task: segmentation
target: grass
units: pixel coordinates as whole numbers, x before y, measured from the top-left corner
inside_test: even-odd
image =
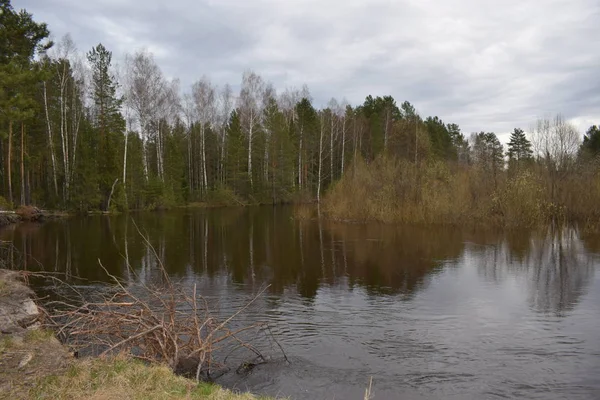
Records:
[[[0,296],[3,296],[9,293],[9,291],[8,286],[6,281],[2,279],[0,279]]]
[[[221,400],[248,400],[267,399],[257,397],[250,394],[237,394],[230,391],[208,383],[199,383],[173,374],[167,366],[161,366],[147,365],[139,361],[123,357],[118,357],[110,359],[90,359],[73,363],[64,374],[45,377],[30,393],[30,399],[101,399],[105,400],[116,399],[194,399]]]
[[[43,342],[51,339],[55,337],[54,332],[48,329],[32,329],[27,332],[25,336],[26,342],[31,343]]]
[[[140,361],[124,356],[109,358],[93,358],[78,360],[71,357],[66,349],[56,340],[52,331],[39,329],[27,332],[22,338],[8,335],[0,337],[0,398],[69,400],[82,399],[110,400],[115,399],[165,399],[244,400],[269,400],[265,397],[258,397],[248,393],[238,394],[209,383],[201,383],[175,375],[167,365],[148,365]],[[29,362],[22,368],[16,366],[29,354]]]

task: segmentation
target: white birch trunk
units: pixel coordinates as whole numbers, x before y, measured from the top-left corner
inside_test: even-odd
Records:
[[[342,140],[341,161],[341,174],[343,177],[344,172],[345,156],[345,152],[346,132],[346,117],[344,116],[342,127]]]
[[[55,192],[55,195],[58,195],[57,174],[56,169],[56,165],[54,145],[51,125],[48,108],[47,93],[47,89],[46,80],[43,83],[43,91],[45,112],[48,132],[49,145],[50,149],[51,158],[53,174],[53,180]]]
[[[251,188],[253,187],[252,168],[252,146],[254,130],[254,110],[250,109],[250,119],[248,139],[248,175]]]
[[[301,191],[303,182],[302,181],[302,160],[303,140],[303,125],[301,125],[300,132],[299,144],[298,161],[298,179],[299,191],[300,189]]]
[[[322,178],[322,159],[323,147],[324,125],[324,117],[322,114],[321,119],[320,139],[319,142],[319,155],[318,172],[317,195],[317,202],[320,203],[321,182]]]

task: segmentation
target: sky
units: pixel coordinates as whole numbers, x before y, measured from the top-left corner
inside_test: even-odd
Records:
[[[46,22],[55,41],[69,32],[81,52],[87,51],[100,42],[113,52],[116,60],[142,49],[150,50],[166,76],[180,79],[183,90],[205,75],[218,85],[229,83],[238,89],[243,71],[251,69],[273,84],[278,91],[307,84],[317,107],[325,106],[332,97],[356,105],[362,103],[367,95],[392,95],[400,105],[404,100],[410,101],[422,116],[437,115],[445,122],[459,124],[464,134],[481,131],[496,132],[505,142],[509,131],[518,126],[527,131],[537,119],[561,113],[583,133],[592,124],[600,123],[600,0],[327,0],[12,0],[14,9],[26,8],[38,22]]]

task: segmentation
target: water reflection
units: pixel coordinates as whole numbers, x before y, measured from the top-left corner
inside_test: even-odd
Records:
[[[377,225],[355,225],[293,220],[290,207],[247,208],[144,213],[106,217],[75,218],[38,225],[24,224],[0,230],[0,240],[13,242],[14,246],[0,246],[0,259],[16,268],[46,269],[84,278],[90,283],[107,279],[97,259],[112,273],[130,282],[153,282],[161,279],[158,262],[164,264],[172,278],[197,287],[225,315],[247,303],[267,283],[270,291],[239,316],[239,324],[267,321],[293,361],[290,366],[275,362],[256,369],[250,376],[227,375],[220,383],[269,395],[288,395],[292,398],[362,398],[369,376],[375,377],[377,398],[427,399],[532,398],[600,398],[600,322],[600,278],[595,276],[600,248],[600,236],[572,229],[547,229],[505,233],[495,231]]]
[[[42,224],[22,224],[0,231],[0,240],[12,241],[14,249],[6,246],[1,250],[5,260],[16,268],[52,270],[94,281],[107,280],[98,263],[99,258],[108,271],[127,280],[139,279],[145,282],[158,277],[157,260],[164,264],[172,276],[179,278],[203,276],[212,279],[225,276],[233,282],[255,287],[269,282],[273,294],[280,294],[290,286],[307,299],[314,298],[321,286],[337,285],[351,289],[357,286],[366,288],[367,293],[393,295],[408,299],[427,285],[431,277],[445,267],[454,267],[465,259],[474,259],[482,279],[499,282],[512,276],[527,280],[530,305],[537,311],[563,313],[573,308],[593,277],[593,250],[598,248],[598,238],[594,236],[581,237],[575,229],[548,229],[540,231],[506,233],[436,228],[403,227],[384,225],[354,225],[330,223],[325,221],[294,221],[289,207],[261,207],[155,213],[145,213],[105,217],[74,218]],[[128,263],[136,272],[136,278],[129,273]],[[143,236],[147,237],[152,247],[147,245]]]

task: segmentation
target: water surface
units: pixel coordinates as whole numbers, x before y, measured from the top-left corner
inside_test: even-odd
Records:
[[[356,225],[294,220],[290,207],[189,210],[78,218],[35,224],[22,224],[0,231],[0,240],[14,242],[14,248],[2,247],[3,260],[16,268],[43,269],[85,278],[91,282],[107,280],[98,260],[112,273],[131,281],[153,282],[159,275],[155,258],[135,227],[146,233],[172,278],[194,284],[225,313],[243,305],[266,285],[270,285],[265,294],[246,311],[241,322],[267,321],[292,362],[287,365],[275,351],[271,363],[257,367],[249,375],[228,374],[219,380],[223,385],[262,394],[288,396],[293,399],[361,399],[371,376],[375,399],[600,399],[600,257],[600,235],[583,234],[576,229],[545,229],[507,233],[485,231],[379,225]],[[127,272],[127,258],[136,273]]]

